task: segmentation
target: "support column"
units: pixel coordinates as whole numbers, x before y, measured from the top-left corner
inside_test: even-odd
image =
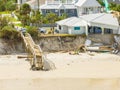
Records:
[[[86,31],[85,29],[86,33],[85,31],[86,36],[88,36],[88,26],[86,26]]]
[[[102,36],[104,33],[104,29],[105,28],[101,27],[102,29],[102,34],[101,32]]]
[[[60,13],[60,9],[58,9],[59,13],[59,16],[61,16]]]

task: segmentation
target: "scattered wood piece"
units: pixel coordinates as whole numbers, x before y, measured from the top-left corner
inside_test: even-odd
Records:
[[[23,58],[33,58],[33,56],[27,56],[23,55],[25,56],[21,55],[23,56],[17,56],[18,59]]]
[[[88,55],[92,56],[96,56],[95,55],[94,53],[88,53]]]

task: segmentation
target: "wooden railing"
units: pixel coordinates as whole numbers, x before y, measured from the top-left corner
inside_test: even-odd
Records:
[[[32,58],[30,58],[31,65],[31,69],[35,70],[39,70],[43,69],[43,59],[42,50],[39,45],[35,44],[30,34],[28,33],[27,32],[24,36],[22,32],[19,33],[21,33],[21,37],[22,37],[25,44],[25,46],[28,52],[29,53],[27,54],[32,56]],[[28,55],[28,57],[29,57],[29,56]]]

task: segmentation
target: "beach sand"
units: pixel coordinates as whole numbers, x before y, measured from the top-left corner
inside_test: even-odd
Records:
[[[30,66],[29,62],[24,59],[26,58],[18,59],[17,56],[19,55],[1,55],[0,58],[0,90],[46,90],[120,90],[120,56],[115,55],[106,53],[81,53],[78,55],[69,55],[69,53],[62,53],[58,52],[60,53],[52,53],[46,54],[46,57],[55,64],[56,68],[55,70],[45,71],[34,71],[30,70]]]

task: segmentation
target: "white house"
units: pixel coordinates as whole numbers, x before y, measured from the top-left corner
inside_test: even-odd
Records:
[[[87,34],[85,35],[92,34],[109,34],[113,33],[114,34],[118,34],[119,30],[119,25],[118,21],[116,17],[112,17],[114,16],[111,14],[101,13],[97,13],[99,14],[93,14],[85,15],[78,17],[73,17],[69,18],[56,22],[57,24],[57,28],[59,31],[59,33],[72,34]]]
[[[59,0],[57,1],[52,2],[48,2],[48,0],[46,0],[46,3],[45,4],[40,6],[40,9],[43,15],[45,15],[51,12],[57,14],[59,16],[60,16],[65,13],[66,13],[68,17],[75,16],[77,16],[77,10],[75,6],[72,2],[71,0],[71,2],[67,0],[67,2],[63,2]]]
[[[66,2],[61,2],[61,0],[60,0],[53,2],[49,2],[46,0],[46,3],[43,5],[41,5],[40,9],[43,15],[47,15],[46,14],[51,12],[55,13],[60,16],[61,15],[63,14],[61,13],[65,13],[69,16],[68,17],[76,16],[85,15],[83,14],[97,13],[101,12],[101,5],[95,0],[66,0]]]
[[[94,14],[84,15],[80,17],[85,20],[88,24],[90,28],[88,32],[91,33],[91,32],[104,34],[105,33],[109,33],[118,34],[119,28],[119,24],[117,18],[112,15],[113,14],[103,13],[97,13],[99,14]],[[100,32],[97,32],[98,30],[99,27]],[[96,26],[96,30],[95,28]]]
[[[85,14],[96,13],[101,12],[101,5],[95,0],[63,0],[65,1],[61,0],[39,0],[39,4],[38,5],[38,0],[17,0],[18,2],[18,4],[28,3],[30,5],[32,9],[37,9],[39,8],[42,14],[45,15],[48,13],[52,12],[60,16],[64,13],[66,13],[68,17],[77,16],[83,15]]]
[[[78,16],[86,14],[98,13],[101,12],[101,5],[95,0],[78,0],[75,4],[75,5],[77,8]]]
[[[59,33],[70,34],[85,34],[87,29],[87,23],[83,20],[80,18],[76,17],[73,17],[69,18],[56,22],[57,24],[57,28],[59,31]]]

